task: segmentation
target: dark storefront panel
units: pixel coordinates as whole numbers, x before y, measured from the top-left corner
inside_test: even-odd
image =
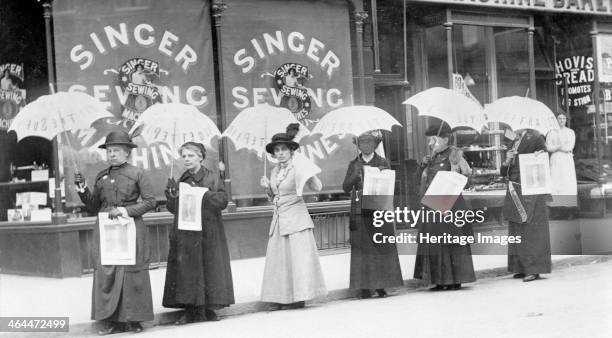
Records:
[[[312,130],[320,118],[333,109],[353,104],[353,86],[349,24],[349,10],[347,1],[283,1],[277,0],[255,1],[235,1],[226,1],[228,7],[223,13],[223,24],[221,32],[225,106],[228,125],[242,109],[263,103],[287,107],[306,126]],[[339,192],[349,162],[356,154],[356,149],[352,144],[351,137],[321,139],[320,135],[303,138],[301,151],[322,169],[321,176],[324,192]],[[265,196],[258,183],[264,169],[263,161],[253,153],[245,150],[237,151],[229,141],[229,159],[233,198],[240,199]],[[282,67],[298,68],[297,80],[288,83]],[[283,84],[295,90],[296,95],[287,95],[282,92]],[[273,165],[268,165],[269,172]]]
[[[217,120],[209,1],[195,0],[165,1],[112,2],[55,0],[54,5],[54,34],[58,89],[66,91],[83,91],[101,100],[117,118],[98,121],[93,129],[70,133],[70,139],[63,138],[64,177],[72,177],[74,169],[71,163],[74,157],[77,161],[77,166],[86,175],[88,182],[92,182],[96,174],[106,166],[104,152],[97,148],[109,131],[117,129],[128,130],[144,109],[157,102],[179,102],[193,105],[213,120]],[[174,174],[182,173],[182,166],[175,151],[164,144],[145,145],[140,138],[135,137],[139,147],[132,152],[132,163],[148,171],[153,182],[165,182],[170,174],[171,162],[175,161]],[[68,179],[67,205],[81,204]],[[218,156],[217,149],[208,152],[207,166],[215,169]],[[165,184],[154,184],[158,199],[165,199],[163,192]],[[144,75],[136,75],[136,64],[143,64]]]

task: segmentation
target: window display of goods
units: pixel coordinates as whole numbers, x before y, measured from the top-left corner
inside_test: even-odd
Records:
[[[493,182],[489,184],[478,184],[473,186],[466,190],[473,191],[483,191],[500,190],[504,190],[505,192],[506,187],[506,183],[494,182]]]
[[[500,151],[505,150],[508,148],[507,147],[503,145],[499,146],[486,146],[470,145],[472,146],[462,147],[461,149],[466,152],[481,151]]]
[[[473,175],[499,175],[500,171],[498,169],[492,168],[478,168],[474,167],[472,171]]]
[[[585,179],[594,181],[598,181],[602,176],[607,178],[607,181],[612,181],[612,161],[606,160],[602,160],[602,168],[600,169],[597,159],[575,159],[576,174],[578,179]]]

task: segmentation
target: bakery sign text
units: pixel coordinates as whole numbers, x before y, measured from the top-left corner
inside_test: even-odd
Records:
[[[420,2],[455,4],[464,4],[468,5],[492,7],[511,8],[559,12],[607,15],[612,14],[612,0],[416,0]]]

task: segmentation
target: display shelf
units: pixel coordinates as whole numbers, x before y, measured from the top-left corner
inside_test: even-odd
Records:
[[[17,193],[30,191],[39,192],[43,192],[47,194],[47,202],[46,206],[50,206],[50,200],[48,195],[49,183],[48,181],[27,181],[25,182],[0,182],[0,222],[7,221],[7,210],[15,208],[16,196]]]
[[[497,171],[493,172],[492,170],[491,172],[477,173],[472,173],[471,176],[474,177],[492,176],[498,176],[501,174]]]
[[[48,186],[48,181],[27,181],[25,182],[0,182],[0,189],[5,188],[14,188],[18,188],[32,186]]]
[[[461,148],[461,150],[465,152],[480,152],[499,151],[505,151],[508,150],[504,147],[483,148],[463,147]]]

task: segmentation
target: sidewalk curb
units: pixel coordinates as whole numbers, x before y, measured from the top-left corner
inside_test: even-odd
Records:
[[[574,266],[608,262],[612,260],[612,256],[604,255],[594,255],[592,256],[577,256],[560,259],[553,261],[553,271],[564,269]],[[268,307],[267,303],[259,302],[250,302],[232,305],[231,307],[216,311],[220,318],[268,311]],[[317,304],[355,298],[357,291],[346,288],[330,291],[326,298],[310,302],[308,304]],[[144,323],[145,330],[158,325],[171,325],[178,317],[182,311],[178,310],[155,314],[154,321]],[[93,335],[97,335],[97,325],[94,321],[87,323],[79,323],[71,326],[68,335],[72,336]],[[409,279],[404,281],[404,286],[392,289],[388,292],[393,295],[399,295],[429,286],[428,283],[414,279]],[[510,275],[505,266],[476,271],[477,280],[488,279]]]

